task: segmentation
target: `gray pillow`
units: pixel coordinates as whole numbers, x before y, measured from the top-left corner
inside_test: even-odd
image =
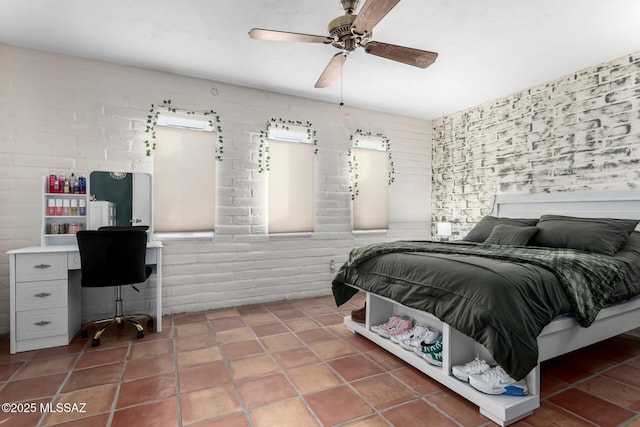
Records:
[[[555,215],[543,215],[537,224],[538,232],[529,244],[536,246],[573,249],[613,256],[625,243],[635,228],[639,221],[607,218],[586,218]]]
[[[487,239],[496,225],[501,224],[505,224],[520,227],[535,226],[538,221],[537,219],[500,218],[492,216],[484,216],[465,237],[463,240],[481,243]]]
[[[498,245],[521,246],[525,246],[531,238],[538,232],[538,228],[534,226],[525,227],[521,227],[505,224],[498,224],[493,229],[490,235],[482,245]]]

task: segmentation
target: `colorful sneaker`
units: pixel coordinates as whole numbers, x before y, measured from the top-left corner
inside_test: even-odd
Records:
[[[434,344],[438,339],[441,335],[440,331],[434,329],[427,326],[424,330],[422,334],[417,334],[398,343],[405,349],[410,351],[420,347],[422,342],[425,342],[425,344]]]
[[[423,325],[417,324],[410,330],[400,334],[391,335],[390,337],[391,341],[395,342],[400,344],[403,341],[423,334],[427,327]]]
[[[495,395],[525,396],[528,394],[528,390],[525,379],[517,381],[510,377],[500,366],[496,366],[479,375],[469,375],[469,383],[478,390],[486,394]]]
[[[428,363],[437,366],[442,366],[442,352],[437,352],[435,353],[423,353],[422,356]]]
[[[468,382],[470,375],[480,375],[491,369],[487,362],[476,357],[475,359],[462,366],[458,365],[452,367],[452,374],[461,381]]]
[[[401,320],[397,322],[393,325],[389,327],[384,328],[380,327],[377,331],[377,334],[385,338],[390,338],[390,336],[400,334],[410,330],[413,328],[413,320],[406,318],[401,318]]]
[[[442,352],[443,348],[442,341],[442,336],[440,336],[437,341],[433,344],[429,345],[423,342],[421,342],[419,347],[415,349],[415,353],[416,352],[422,355],[423,354],[429,354],[438,353]]]
[[[391,316],[387,322],[379,325],[374,325],[370,327],[370,330],[377,333],[380,328],[385,328],[393,326],[396,323],[402,320],[403,319],[399,316]]]

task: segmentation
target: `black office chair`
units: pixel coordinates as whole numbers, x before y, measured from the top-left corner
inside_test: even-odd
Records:
[[[88,337],[88,327],[94,324],[97,328],[91,343],[92,347],[99,347],[101,334],[111,325],[127,322],[136,326],[138,339],[144,337],[144,329],[137,319],[142,317],[146,319],[148,328],[153,326],[153,318],[146,314],[123,315],[121,288],[124,285],[132,285],[145,282],[153,270],[145,264],[147,237],[146,231],[138,229],[127,229],[119,230],[113,229],[102,231],[93,230],[79,231],[76,235],[81,259],[82,287],[98,287],[117,286],[117,297],[114,317],[90,322],[82,326],[80,336]]]

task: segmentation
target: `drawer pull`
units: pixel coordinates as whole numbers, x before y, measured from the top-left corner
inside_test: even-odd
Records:
[[[50,296],[51,296],[51,293],[43,292],[41,292],[33,295],[34,297],[43,298]]]
[[[34,325],[39,326],[45,326],[51,323],[50,321],[40,321],[35,323],[34,324]]]
[[[39,265],[34,265],[33,268],[40,269],[46,269],[51,267],[51,265],[49,264],[37,264]]]

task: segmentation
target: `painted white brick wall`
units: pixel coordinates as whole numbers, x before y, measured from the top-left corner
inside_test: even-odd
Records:
[[[489,213],[489,202],[493,194],[640,188],[640,58],[640,51],[618,59],[582,70],[560,78],[433,121],[433,160],[432,223],[444,220],[453,222],[453,237],[463,237],[481,217]]]
[[[333,258],[339,267],[353,246],[381,240],[429,237],[430,201],[431,122],[321,102],[215,82],[0,44],[0,252],[38,244],[41,224],[41,177],[53,171],[121,170],[152,173],[152,159],[144,155],[145,123],[150,105],[170,98],[175,106],[195,110],[215,110],[221,115],[224,140],[224,161],[218,164],[218,189],[217,232],[212,240],[166,242],[164,250],[164,313],[173,313],[329,294],[333,273],[329,273],[329,261]],[[266,176],[257,172],[257,140],[250,135],[260,132],[271,117],[311,122],[317,131],[319,153],[316,158],[316,232],[298,237],[271,237],[265,234]],[[396,174],[390,197],[390,231],[385,234],[363,235],[351,233],[350,202],[347,161],[349,137],[356,129],[383,133],[391,140]],[[0,334],[8,332],[9,290],[8,256],[0,259]]]

